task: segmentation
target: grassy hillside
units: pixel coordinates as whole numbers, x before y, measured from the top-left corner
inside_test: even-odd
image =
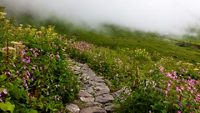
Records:
[[[25,109],[27,113],[31,111],[38,112],[55,112],[63,109],[64,104],[73,100],[78,90],[78,86],[76,79],[67,67],[66,55],[80,62],[86,63],[99,75],[103,76],[107,79],[107,83],[113,92],[122,88],[127,87],[132,90],[131,94],[123,101],[116,99],[115,111],[121,113],[145,113],[150,112],[161,113],[168,113],[181,112],[186,113],[190,112],[199,113],[200,109],[200,67],[199,58],[200,54],[198,49],[193,48],[193,46],[182,46],[176,43],[183,43],[183,40],[176,40],[168,38],[155,33],[149,33],[138,31],[131,31],[125,28],[111,25],[106,25],[99,31],[70,24],[65,24],[61,21],[53,20],[40,21],[29,18],[21,16],[19,23],[28,23],[36,26],[36,28],[29,25],[20,25],[10,22],[5,18],[1,12],[0,37],[1,35],[0,43],[1,53],[0,59],[2,63],[6,62],[8,64],[0,67],[1,76],[0,80],[5,82],[0,82],[0,92],[4,95],[0,103],[4,106],[10,106],[10,108],[5,108],[0,106],[0,110],[5,111],[21,112]],[[55,29],[60,35],[55,32],[52,27],[41,27],[44,26],[49,26],[50,24],[55,25]],[[29,79],[27,71],[31,73],[31,77],[34,77],[34,80]],[[19,44],[22,49],[17,50]],[[43,93],[49,90],[49,94]],[[15,97],[15,93],[20,94]],[[22,56],[19,50],[23,52]],[[56,96],[61,98],[52,98]],[[9,53],[11,50],[15,52]],[[35,70],[31,70],[33,66]],[[58,84],[60,87],[56,88]],[[4,49],[9,47],[10,49]]]
[[[172,57],[179,60],[184,60],[192,62],[200,62],[200,49],[195,49],[187,46],[183,47],[179,46],[175,43],[182,42],[182,38],[181,40],[173,40],[166,36],[163,36],[156,33],[137,31],[132,31],[126,28],[120,27],[121,26],[109,25],[102,25],[99,29],[101,30],[94,30],[87,27],[74,25],[63,21],[59,21],[59,20],[55,18],[43,21],[42,21],[35,19],[31,19],[34,18],[29,15],[29,16],[25,15],[27,16],[22,16],[18,17],[19,23],[31,24],[36,26],[41,25],[47,26],[50,25],[54,25],[57,32],[61,34],[65,34],[66,35],[68,39],[74,38],[79,41],[84,41],[97,45],[97,46],[108,47],[115,50],[119,48],[128,48],[133,49],[140,48],[148,50],[152,55],[156,52],[160,54],[161,56],[165,56]],[[190,38],[193,42],[197,42],[197,41]]]

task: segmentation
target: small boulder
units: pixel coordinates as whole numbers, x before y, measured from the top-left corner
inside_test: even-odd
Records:
[[[80,109],[77,105],[73,104],[68,104],[66,107],[66,109],[70,112],[75,113],[79,113],[80,111]]]

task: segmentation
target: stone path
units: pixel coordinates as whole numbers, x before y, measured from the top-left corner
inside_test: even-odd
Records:
[[[110,89],[109,88],[106,84],[103,78],[96,75],[88,66],[89,65],[79,63],[71,60],[72,64],[71,68],[74,73],[78,75],[81,86],[82,86],[80,91],[78,95],[78,100],[75,100],[74,103],[68,104],[66,107],[70,112],[75,113],[109,113],[113,111],[113,105],[112,103],[114,99],[113,95],[110,93]]]

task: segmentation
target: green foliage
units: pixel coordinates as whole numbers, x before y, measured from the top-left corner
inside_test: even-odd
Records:
[[[126,29],[110,25],[105,25],[103,29],[104,30],[96,31],[78,27],[70,24],[66,27],[61,21],[53,20],[43,21],[45,22],[36,21],[37,24],[41,24],[45,26],[50,24],[56,24],[55,29],[61,33],[66,33],[67,38],[63,36],[59,36],[54,31],[53,27],[50,26],[46,28],[42,26],[37,29],[35,27],[28,25],[13,25],[13,23],[1,16],[0,33],[0,46],[1,48],[5,47],[7,41],[6,37],[9,37],[9,42],[14,41],[20,43],[22,49],[26,54],[22,55],[17,52],[16,45],[8,44],[12,50],[9,55],[9,65],[5,65],[1,66],[0,71],[2,75],[0,78],[0,88],[8,90],[8,94],[2,100],[6,100],[15,105],[15,112],[55,112],[62,111],[63,105],[64,104],[73,100],[78,90],[76,78],[72,74],[67,67],[69,62],[65,61],[65,56],[67,53],[70,57],[87,64],[100,75],[103,76],[111,82],[109,82],[112,92],[126,86],[132,89],[133,91],[129,97],[123,102],[119,102],[119,109],[116,109],[116,112],[120,112],[141,113],[147,112],[164,113],[181,111],[186,113],[189,112],[199,112],[199,80],[200,70],[199,57],[200,55],[198,50],[187,47],[181,47],[175,44],[178,42],[155,33],[147,33],[139,31],[132,32]],[[5,51],[0,51],[0,62],[5,64],[6,56]],[[34,76],[34,81],[26,78],[24,83],[24,75],[28,75],[27,71]],[[186,89],[188,85],[193,85],[194,89]],[[7,67],[12,76],[9,76],[9,73],[5,74]],[[22,62],[23,57],[27,58],[31,58],[31,62],[27,59]],[[78,41],[70,40],[75,37]],[[168,88],[168,83],[170,83],[170,88]],[[26,85],[29,86],[28,91]],[[13,64],[18,64],[14,66]]]
[[[0,40],[0,60],[1,64],[0,71],[0,90],[0,95],[1,95],[0,99],[1,105],[0,109],[3,111],[8,111],[18,113],[26,113],[49,112],[57,112],[59,111],[66,112],[64,108],[65,104],[74,100],[79,89],[77,79],[68,68],[68,63],[66,59],[65,54],[64,47],[65,45],[61,38],[54,32],[54,28],[50,26],[48,28],[42,27],[37,29],[29,25],[26,26],[22,25],[14,25],[10,20],[5,18],[5,14],[0,12],[0,36],[2,37]]]
[[[141,86],[140,88],[135,90],[130,97],[129,97],[123,102],[121,104],[120,108],[117,109],[117,112],[120,113],[150,113],[148,112],[157,113],[175,113],[176,111],[175,107],[173,107],[173,104],[169,102],[165,101],[165,99],[164,95],[160,92],[156,91],[153,89],[149,87],[148,87],[145,89],[144,90]]]
[[[3,103],[5,102],[0,102],[0,112],[1,110],[5,112],[8,111],[11,113],[13,113],[15,107],[16,106],[10,103],[11,102],[7,102]]]
[[[185,98],[182,100],[177,99],[180,95],[176,90],[177,87],[185,87],[186,89],[188,83],[185,81],[189,80],[193,81],[194,78],[199,84],[199,64],[194,64],[182,61],[178,61],[175,59],[168,57],[162,57],[154,62],[151,56],[146,50],[142,49],[130,50],[132,49],[119,49],[116,51],[107,48],[99,47],[83,42],[77,42],[69,41],[67,45],[67,50],[70,56],[76,59],[89,64],[91,68],[101,75],[105,76],[111,83],[110,85],[113,91],[125,86],[131,87],[133,91],[130,97],[127,98],[125,102],[120,103],[121,107],[115,111],[118,112],[141,112],[142,113],[151,111],[160,113],[161,112],[165,113],[170,112],[177,112],[179,109],[183,112],[194,111],[194,110],[198,112],[199,110],[198,106],[200,102],[194,102],[194,99],[198,97],[199,86],[194,86],[198,90],[192,91],[196,94],[191,94],[186,90],[181,94],[185,95],[180,97]],[[175,76],[181,76],[181,78],[173,81],[173,88],[171,88],[169,92],[170,94],[169,96],[165,96],[165,92],[169,79],[164,76],[176,74]],[[182,102],[182,107],[176,104],[178,100]],[[188,102],[193,103],[190,108],[186,107]],[[162,71],[165,70],[166,74]],[[164,66],[164,68],[160,68]],[[187,102],[184,101],[187,100]]]

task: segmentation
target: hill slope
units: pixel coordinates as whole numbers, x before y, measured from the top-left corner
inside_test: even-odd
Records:
[[[75,99],[78,89],[78,84],[75,76],[69,71],[66,56],[74,59],[80,62],[87,63],[98,75],[103,76],[106,80],[107,85],[111,88],[111,93],[125,87],[132,90],[129,96],[127,95],[122,96],[125,101],[120,101],[123,99],[115,100],[115,111],[121,113],[125,112],[129,113],[146,112],[200,112],[200,98],[200,75],[199,50],[189,46],[182,47],[179,43],[183,40],[174,40],[155,33],[149,33],[138,31],[132,31],[111,25],[105,25],[103,30],[93,30],[68,24],[67,25],[60,21],[55,20],[35,21],[24,19],[22,23],[31,23],[37,26],[36,28],[29,25],[19,25],[6,18],[4,13],[0,13],[0,37],[1,35],[0,44],[1,51],[0,54],[0,62],[7,64],[0,67],[0,82],[0,92],[3,97],[0,97],[0,111],[29,112],[54,112],[65,111],[64,104]],[[55,30],[62,35],[57,34],[51,26],[46,28],[41,25],[48,26],[51,24],[55,25]],[[3,106],[10,106],[8,107],[1,107]]]

